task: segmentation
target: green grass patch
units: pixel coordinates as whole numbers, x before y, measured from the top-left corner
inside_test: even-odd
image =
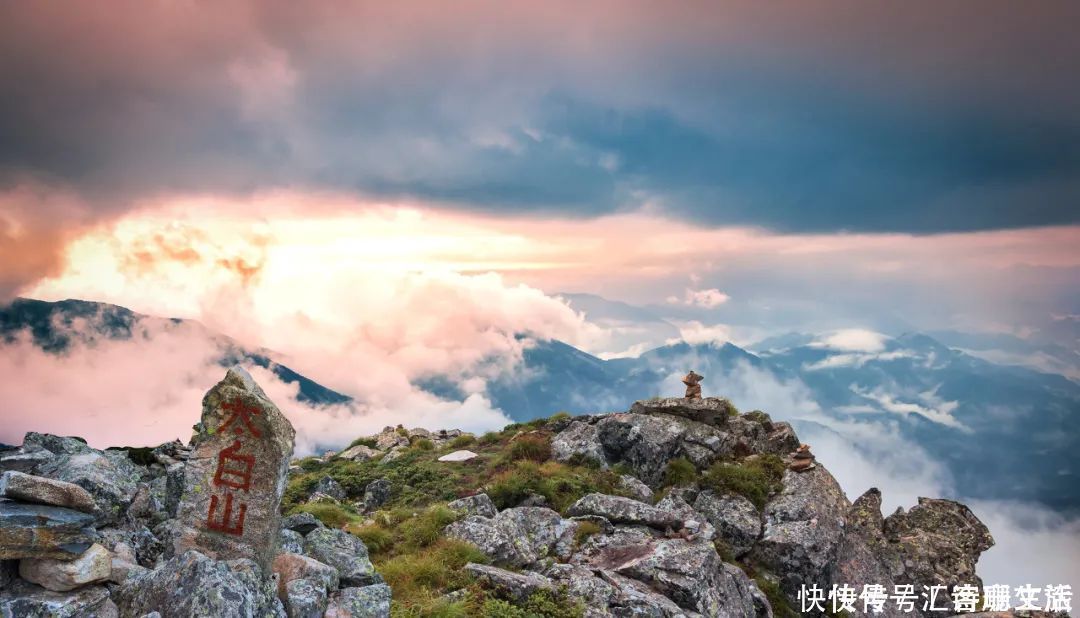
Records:
[[[314,516],[326,526],[334,528],[342,528],[349,524],[359,522],[361,519],[357,513],[349,507],[343,505],[328,503],[313,503],[299,505],[290,510],[289,514],[294,514],[302,512],[309,513]]]
[[[758,576],[753,579],[758,587],[765,595],[772,609],[775,618],[798,618],[799,614],[790,604],[786,596],[782,591],[778,583],[770,580],[762,576]]]
[[[601,526],[595,522],[587,520],[583,520],[578,522],[577,526],[574,532],[574,543],[576,547],[580,547],[591,536],[602,532]]]
[[[545,497],[552,508],[561,512],[586,494],[597,492],[618,495],[624,495],[618,484],[618,476],[608,471],[568,465],[550,461],[540,464],[528,460],[517,462],[514,466],[497,475],[486,491],[499,509],[514,507],[531,494],[538,494]]]
[[[695,465],[683,456],[669,461],[665,470],[664,483],[664,487],[679,486],[686,486],[696,483],[698,475]]]
[[[475,437],[469,434],[465,434],[456,437],[450,441],[448,445],[450,449],[457,450],[473,445],[476,441]]]
[[[732,493],[744,496],[759,508],[763,507],[769,496],[781,489],[781,482],[785,466],[782,460],[774,455],[763,455],[747,459],[740,463],[717,462],[706,471],[701,480],[702,486],[721,493]]]
[[[506,460],[513,462],[526,460],[541,463],[550,459],[552,454],[550,437],[542,434],[535,434],[522,436],[512,440],[505,450]]]

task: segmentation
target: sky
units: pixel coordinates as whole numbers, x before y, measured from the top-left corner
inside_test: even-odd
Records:
[[[96,342],[57,360],[19,340],[0,355],[7,425],[57,431],[72,427],[93,440],[138,442],[184,437],[200,396],[217,378],[215,332],[279,354],[294,368],[364,402],[364,416],[345,410],[303,420],[304,449],[402,421],[483,430],[506,421],[482,394],[486,374],[513,370],[525,344],[518,334],[559,339],[606,358],[636,354],[669,338],[749,344],[781,333],[949,331],[1000,338],[979,353],[1080,377],[1080,105],[1080,5],[1070,0],[1023,5],[1002,0],[884,3],[833,1],[781,5],[757,2],[459,2],[443,6],[410,2],[131,2],[92,11],[57,3],[0,3],[0,283],[0,302],[16,297],[108,301],[150,315],[189,318],[201,325],[142,324],[154,346]],[[465,400],[443,401],[412,386],[433,373],[458,377]],[[601,319],[603,310],[661,317],[679,332],[651,328],[649,320]],[[278,400],[295,396],[269,374],[256,376]],[[603,297],[583,312],[581,293]]]

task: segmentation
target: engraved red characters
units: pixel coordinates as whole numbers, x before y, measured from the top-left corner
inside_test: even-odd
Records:
[[[232,414],[219,426],[219,433],[231,429],[238,437],[218,454],[218,462],[213,481],[213,486],[224,488],[223,500],[217,495],[211,496],[206,525],[208,529],[236,536],[243,534],[247,505],[242,502],[234,512],[233,506],[234,496],[230,489],[246,492],[250,491],[253,471],[256,463],[254,456],[241,453],[243,446],[241,439],[246,431],[255,438],[261,437],[261,433],[252,423],[252,416],[259,414],[261,410],[239,401],[221,403],[221,409]],[[220,508],[220,517],[214,519]]]

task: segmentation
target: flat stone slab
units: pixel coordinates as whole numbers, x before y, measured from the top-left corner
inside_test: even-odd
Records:
[[[633,404],[629,412],[633,414],[665,414],[683,417],[710,425],[719,426],[725,425],[729,417],[737,414],[737,410],[727,399],[711,397],[702,399],[678,398],[668,398],[638,401]]]
[[[6,497],[15,500],[63,507],[89,513],[94,511],[96,507],[93,497],[88,491],[75,484],[32,475],[16,471],[8,471],[0,474],[0,497]]]
[[[0,498],[0,559],[43,558],[72,559],[79,557],[92,545],[95,533],[92,527],[96,517],[89,514],[60,507],[19,503]]]
[[[107,549],[96,543],[79,557],[73,560],[43,559],[22,559],[19,564],[19,574],[25,580],[56,592],[67,592],[94,583],[103,582],[110,578],[112,566],[112,557]]]
[[[443,462],[458,462],[471,460],[479,455],[469,450],[458,450],[442,456],[438,458],[438,461]]]

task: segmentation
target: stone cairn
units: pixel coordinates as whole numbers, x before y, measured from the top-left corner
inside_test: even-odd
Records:
[[[691,370],[682,380],[686,387],[685,399],[698,400],[702,399],[702,390],[700,384],[700,382],[705,378]]]
[[[789,469],[796,472],[803,472],[811,470],[815,468],[815,457],[810,451],[810,446],[807,444],[800,444],[796,451],[791,454],[792,460],[789,465]]]

